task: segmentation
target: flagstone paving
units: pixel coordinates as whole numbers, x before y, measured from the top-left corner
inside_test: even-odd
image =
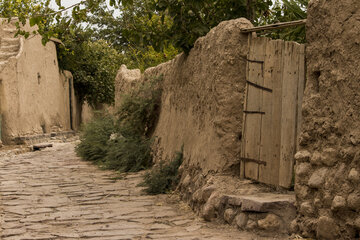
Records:
[[[239,231],[229,226],[205,222],[192,213],[185,204],[170,199],[177,199],[166,195],[154,196],[143,195],[142,188],[137,186],[141,179],[142,173],[130,174],[118,180],[114,179],[114,172],[101,170],[87,162],[80,160],[74,153],[74,143],[55,143],[53,147],[39,151],[10,156],[0,156],[0,239],[6,240],[81,239],[117,240],[126,239],[180,239],[184,240],[215,239],[264,239],[248,233]]]

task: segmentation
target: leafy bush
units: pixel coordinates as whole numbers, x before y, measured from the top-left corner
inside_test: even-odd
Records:
[[[121,104],[119,108],[117,113],[118,123],[121,129],[121,134],[126,137],[136,135],[145,136],[149,137],[152,133],[155,127],[156,123],[158,119],[161,100],[161,93],[160,82],[162,78],[161,77],[151,79],[151,80],[140,85],[128,94],[123,95]]]
[[[158,113],[161,97],[161,91],[159,85],[159,78],[155,78],[139,86],[129,94],[125,95],[116,116],[106,114],[102,117],[98,116],[84,127],[81,134],[81,142],[76,149],[78,155],[87,160],[100,164],[102,168],[116,170],[122,172],[133,172],[142,170],[151,167],[152,163],[151,142],[150,137],[158,118]]]
[[[151,143],[149,139],[138,137],[140,136],[130,136],[126,138],[122,136],[116,138],[116,140],[111,142],[108,149],[105,159],[104,166],[109,169],[113,169],[122,172],[134,172],[146,169],[152,166],[152,162],[151,147],[150,145]]]
[[[85,160],[96,162],[100,162],[104,160],[105,155],[107,154],[108,148],[108,142],[110,137],[116,130],[114,122],[114,118],[108,114],[96,114],[95,118],[90,122],[84,125],[81,130],[80,139],[81,143],[76,146],[76,150],[77,154]]]
[[[183,146],[181,151],[176,153],[174,159],[168,163],[161,162],[158,166],[154,167],[151,171],[145,174],[144,181],[139,185],[146,187],[145,190],[146,193],[154,195],[157,194],[166,193],[169,191],[174,189],[177,185],[179,181],[178,170],[183,160]]]

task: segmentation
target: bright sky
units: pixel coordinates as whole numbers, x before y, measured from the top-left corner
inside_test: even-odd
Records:
[[[65,7],[67,7],[77,3],[81,2],[81,0],[61,0],[61,4]],[[55,8],[57,5],[55,1],[56,0],[51,0],[51,6]]]
[[[66,8],[67,7],[71,6],[78,3],[82,1],[83,0],[61,0],[61,2],[62,6]],[[50,5],[52,8],[57,9],[57,5],[55,0],[51,0]],[[120,13],[116,10],[115,9],[114,15],[116,16]],[[71,14],[72,9],[70,9],[66,12],[70,12]],[[110,7],[109,7],[110,9],[112,8]],[[108,0],[107,2],[109,2]]]

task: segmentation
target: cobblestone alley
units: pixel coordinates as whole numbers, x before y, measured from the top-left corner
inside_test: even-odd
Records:
[[[16,239],[99,239],[103,240],[110,239],[118,240],[125,239],[261,239],[248,233],[238,231],[231,227],[224,225],[218,225],[205,222],[196,216],[183,204],[168,200],[169,196],[148,196],[143,194],[137,185],[141,180],[141,174],[131,174],[120,180],[114,180],[114,173],[110,171],[103,171],[75,156],[74,149],[74,143],[55,143],[54,147],[39,151],[4,157],[0,158],[1,230],[1,239],[5,240]]]

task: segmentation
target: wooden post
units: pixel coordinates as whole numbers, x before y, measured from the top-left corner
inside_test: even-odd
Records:
[[[260,31],[267,30],[271,30],[284,28],[296,26],[303,25],[307,24],[306,23],[306,19],[302,19],[302,20],[293,21],[289,22],[285,22],[273,24],[261,26],[255,27],[250,28],[242,29],[241,30],[242,33],[248,33]]]

